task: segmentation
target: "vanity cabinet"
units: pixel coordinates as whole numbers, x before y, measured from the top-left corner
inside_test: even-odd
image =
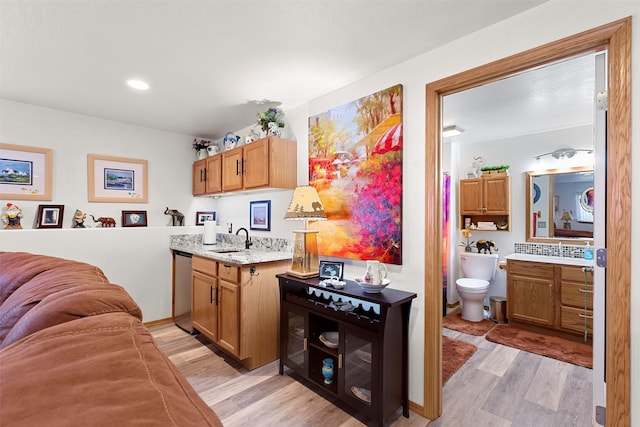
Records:
[[[268,137],[228,151],[221,154],[222,160],[222,191],[226,192],[231,191],[256,189],[261,188],[276,188],[295,189],[297,181],[297,158],[295,142],[275,137]]]
[[[235,265],[200,256],[192,256],[192,319],[194,328],[206,338],[228,354],[237,359],[242,365],[251,370],[277,359],[278,355],[279,296],[276,274],[283,272],[291,265],[289,260],[246,265]]]
[[[347,281],[344,289],[325,288],[319,285],[319,278],[301,279],[285,274],[277,275],[280,285],[280,305],[281,309],[280,334],[280,375],[286,366],[312,385],[314,390],[339,399],[372,420],[368,425],[382,425],[402,407],[404,417],[408,417],[408,323],[411,302],[415,294],[386,288],[381,294],[366,294],[355,282]],[[333,376],[330,383],[326,383],[322,371],[324,359],[333,360]],[[323,332],[338,332],[338,338],[334,345],[328,346],[319,338]],[[352,305],[350,309],[344,310],[340,308],[347,302]]]
[[[193,165],[192,181],[192,193],[194,196],[198,196],[210,194],[214,194],[222,192],[222,158],[219,154],[208,158],[196,161]]]
[[[510,323],[518,326],[529,325],[540,326],[551,330],[557,335],[561,335],[575,339],[577,335],[592,336],[593,300],[593,275],[583,267],[559,264],[512,260],[507,260],[507,314]]]
[[[497,223],[501,221],[505,221],[509,225],[511,203],[510,194],[510,176],[505,174],[500,174],[477,178],[460,180],[459,193],[460,206],[461,226],[464,227],[464,217],[470,217],[472,223],[476,224],[479,222],[492,222]]]

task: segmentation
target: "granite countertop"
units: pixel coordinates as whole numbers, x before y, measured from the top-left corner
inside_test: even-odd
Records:
[[[508,260],[513,260],[526,261],[548,263],[568,265],[579,266],[594,266],[594,260],[586,260],[582,258],[562,257],[555,256],[537,255],[518,253],[514,253],[504,257]]]
[[[170,244],[170,249],[180,251],[229,263],[242,265],[262,263],[292,259],[292,253],[285,251],[261,249],[246,249],[226,244],[204,245],[199,242],[175,241]],[[227,250],[234,250],[234,252],[221,253],[215,251],[225,251]]]

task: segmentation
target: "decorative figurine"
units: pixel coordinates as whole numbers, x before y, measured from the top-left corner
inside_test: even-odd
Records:
[[[333,360],[330,358],[324,358],[323,363],[322,369],[321,371],[324,378],[324,383],[327,384],[331,384],[332,382],[332,378],[334,373],[333,370]]]
[[[493,250],[497,252],[498,250],[494,241],[484,240],[479,240],[476,244],[477,250],[478,248],[478,253],[487,253],[492,254],[491,250],[493,247]]]
[[[99,222],[101,223],[101,227],[116,227],[116,222],[114,218],[108,217],[100,217],[97,219],[92,215],[90,215],[92,218],[94,222]]]
[[[172,222],[173,226],[179,225],[182,226],[184,225],[184,214],[183,214],[177,210],[173,209],[170,209],[167,207],[164,213],[164,214],[173,216],[172,217]]]
[[[23,218],[22,212],[19,206],[11,203],[6,203],[6,210],[4,214],[3,212],[2,219],[6,224],[5,229],[21,229],[23,228],[20,222],[21,218]]]
[[[240,140],[240,136],[235,135],[233,132],[227,132],[223,139],[223,143],[225,150],[230,150],[236,147],[236,143]]]
[[[84,224],[87,215],[78,209],[77,208],[73,217],[73,223],[72,228],[87,228]]]

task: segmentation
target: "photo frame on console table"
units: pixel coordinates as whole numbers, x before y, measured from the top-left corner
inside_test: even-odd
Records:
[[[29,200],[52,200],[52,162],[53,150],[49,149],[0,143],[0,199]]]
[[[55,228],[62,228],[63,215],[64,211],[64,205],[39,205],[38,208],[36,228],[38,229]]]
[[[88,154],[88,201],[93,202],[142,203],[148,203],[148,176],[147,171],[148,161],[144,160]]]
[[[319,279],[329,279],[335,276],[339,280],[343,280],[343,274],[344,262],[323,261],[319,261]]]

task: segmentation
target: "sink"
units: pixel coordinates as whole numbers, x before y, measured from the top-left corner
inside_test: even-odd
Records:
[[[231,249],[227,248],[229,249],[207,249],[207,251],[217,253],[223,254],[228,253],[236,253],[241,251],[238,249]]]

